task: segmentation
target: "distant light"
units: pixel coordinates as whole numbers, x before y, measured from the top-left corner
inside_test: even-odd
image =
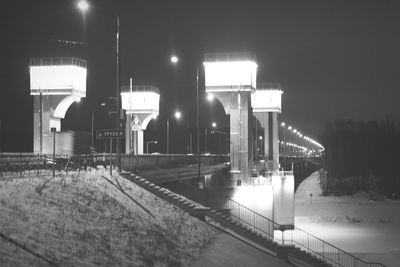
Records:
[[[176,111],[174,115],[176,119],[180,119],[182,115],[181,112],[177,111]]]
[[[176,64],[179,60],[177,56],[173,55],[172,57],[171,55],[170,61],[174,64]]]
[[[293,133],[297,133],[297,129],[295,129],[294,128]]]
[[[81,99],[80,97],[76,99],[75,102],[78,103],[82,100]]]
[[[288,129],[291,130],[293,128],[290,126],[288,126]]]
[[[159,141],[154,141],[154,144],[157,144],[158,142]]]
[[[105,104],[104,102],[99,105],[104,107],[105,105],[106,107],[106,102]]]
[[[217,125],[217,123],[216,122],[212,122],[212,126],[214,129]]]
[[[84,14],[90,7],[90,6],[88,2],[83,0],[79,1],[77,5],[78,9],[80,9]]]
[[[261,136],[259,136],[259,140],[262,140],[264,138]]]
[[[283,127],[285,127],[285,122],[282,122],[281,125]]]
[[[207,94],[207,100],[211,102],[212,100],[213,102],[214,96],[212,94]]]

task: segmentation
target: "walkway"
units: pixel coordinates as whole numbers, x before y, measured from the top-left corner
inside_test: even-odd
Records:
[[[236,266],[257,267],[281,267],[292,266],[291,264],[277,258],[249,245],[226,233],[220,233],[216,238],[211,246],[207,248],[196,262],[191,267],[201,267],[205,266],[210,267],[222,267],[227,266],[232,267]]]

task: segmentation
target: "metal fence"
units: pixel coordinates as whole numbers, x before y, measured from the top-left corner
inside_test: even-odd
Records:
[[[263,235],[272,241],[274,238],[274,228],[279,226],[279,225],[262,215],[250,209],[231,199],[227,199],[224,203],[223,208],[229,210],[229,214],[231,218],[237,221],[251,229]]]
[[[275,236],[275,240],[280,243],[289,244],[293,245],[319,258],[333,266],[354,267],[383,267],[384,265],[380,263],[374,262],[367,262],[319,238],[314,236],[303,230],[296,227],[293,228],[295,229],[286,231],[280,236],[284,238],[279,238],[279,234]]]
[[[274,241],[281,245],[293,245],[300,248],[303,251],[311,254],[333,266],[348,267],[384,267],[385,265],[375,262],[367,262],[355,256],[340,249],[335,246],[316,237],[296,227],[293,230],[279,231],[273,229],[284,229],[285,227],[280,225],[260,214],[250,209],[231,199],[227,199],[223,206],[224,209],[227,209],[231,218],[239,222],[243,225],[261,234],[269,239]]]
[[[38,176],[42,176],[51,175],[57,173],[67,173],[70,171],[84,171],[91,168],[96,168],[102,165],[105,169],[111,166],[115,166],[116,162],[115,157],[108,155],[110,154],[88,155],[79,155],[75,156],[63,155],[56,155],[54,160],[52,155],[43,154],[21,153],[0,153],[0,177],[22,177],[35,175]]]

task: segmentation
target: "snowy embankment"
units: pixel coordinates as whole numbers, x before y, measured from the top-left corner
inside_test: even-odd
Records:
[[[301,183],[295,195],[295,222],[296,226],[326,241],[367,261],[378,261],[389,266],[397,266],[400,261],[400,201],[387,199],[382,201],[372,201],[366,192],[359,192],[351,196],[321,196],[322,191],[319,185],[319,173],[315,172]]]
[[[44,266],[47,261],[64,266],[186,266],[200,255],[201,250],[207,246],[214,238],[216,231],[206,224],[190,216],[178,208],[153,195],[121,177],[112,177],[101,171],[59,176],[54,179],[39,177],[6,180],[0,180],[0,236],[0,266]],[[5,241],[4,237],[16,242],[19,246]],[[21,246],[38,254],[34,256],[25,250]]]

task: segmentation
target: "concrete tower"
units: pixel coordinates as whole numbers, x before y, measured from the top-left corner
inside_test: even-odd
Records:
[[[266,163],[266,169],[269,171],[277,171],[279,168],[279,152],[278,133],[279,129],[278,120],[278,114],[281,113],[281,98],[282,92],[279,84],[258,84],[256,91],[252,95],[252,106],[255,117],[259,120],[261,125],[264,129],[264,159]]]
[[[250,130],[252,113],[251,108],[251,94],[255,91],[256,81],[257,65],[253,57],[247,53],[219,53],[217,54],[206,54],[204,63],[205,71],[205,80],[206,92],[212,95],[221,102],[225,110],[225,113],[230,115],[230,149],[231,179],[232,185],[250,184],[250,167],[252,163],[252,150]]]
[[[51,133],[51,128],[55,128],[58,133],[61,129],[61,121],[65,116],[66,112],[73,102],[77,101],[86,96],[86,76],[87,74],[86,61],[81,59],[68,57],[58,57],[54,58],[35,58],[30,60],[30,93],[34,98],[34,123],[33,127],[34,131],[33,149],[34,153],[51,153],[53,147]],[[58,150],[57,153],[62,152]]]
[[[143,86],[133,86],[132,89],[128,86],[123,86],[121,95],[122,103],[122,107],[126,112],[127,116],[126,125],[126,139],[125,145],[126,149],[126,153],[143,154],[143,131],[145,131],[150,120],[157,117],[159,113],[159,107],[160,95],[159,90],[155,87],[147,85]]]

